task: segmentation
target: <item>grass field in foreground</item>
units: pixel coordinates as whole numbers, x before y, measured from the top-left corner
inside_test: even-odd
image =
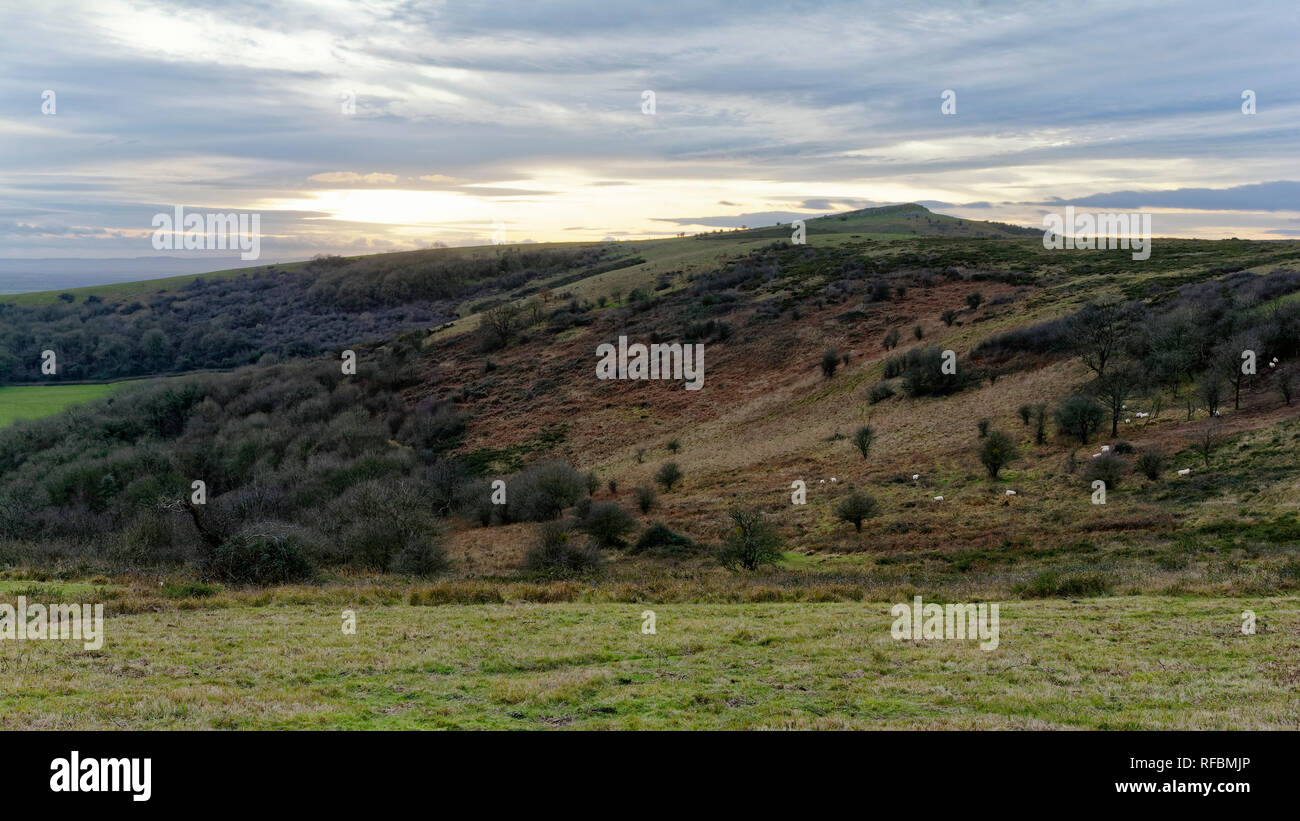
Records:
[[[34,419],[55,414],[70,405],[100,398],[118,389],[123,383],[109,384],[29,386],[0,386],[0,427],[6,426],[19,419]]]
[[[1122,597],[1084,600],[1010,601],[1001,604],[1000,647],[987,653],[969,641],[894,641],[888,603],[699,605],[521,604],[446,606],[356,606],[357,634],[342,634],[341,607],[287,603],[184,609],[111,617],[103,650],[92,652],[71,641],[0,641],[0,728],[492,728],[1094,728],[1239,729],[1300,727],[1300,602],[1296,598],[1226,599]],[[1249,608],[1259,615],[1259,633],[1242,635],[1240,614]],[[657,613],[657,635],[640,633],[645,608]]]

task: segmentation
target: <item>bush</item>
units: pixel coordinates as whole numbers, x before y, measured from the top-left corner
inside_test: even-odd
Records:
[[[1090,460],[1084,472],[1084,480],[1090,483],[1096,480],[1104,481],[1108,490],[1119,486],[1127,467],[1124,460],[1110,451]]]
[[[1018,409],[1017,413],[1025,426],[1028,426],[1030,422],[1033,410],[1030,405],[1021,405]]]
[[[821,362],[821,369],[824,377],[828,379],[833,377],[836,370],[840,363],[840,358],[837,352],[833,349],[827,349],[824,353]]]
[[[633,494],[636,505],[642,514],[647,514],[658,505],[658,497],[656,492],[651,486],[645,485],[639,485],[634,489]]]
[[[860,533],[862,528],[862,522],[877,515],[879,507],[876,499],[856,491],[849,496],[842,500],[835,508],[835,515],[840,520],[854,525],[855,531]]]
[[[1028,584],[1015,585],[1015,592],[1022,597],[1034,598],[1099,596],[1107,594],[1111,587],[1111,581],[1102,573],[1082,573],[1062,575],[1055,572],[1047,571],[1039,574]]]
[[[424,578],[434,577],[449,570],[451,564],[444,546],[433,538],[418,539],[412,537],[394,556],[391,563],[391,569],[397,573]]]
[[[1056,412],[1056,423],[1061,430],[1079,438],[1081,444],[1087,444],[1089,437],[1098,430],[1105,418],[1104,410],[1093,398],[1083,395],[1074,395],[1063,402]]]
[[[915,339],[919,340],[923,339],[924,335],[924,330],[920,324],[916,324],[913,329],[913,334]]]
[[[683,473],[676,462],[667,462],[662,465],[655,475],[655,480],[664,488],[665,492],[671,492],[676,484],[682,481]]]
[[[867,458],[870,448],[874,440],[874,430],[869,426],[864,425],[858,428],[853,437],[853,443],[856,449],[858,449],[864,459]]]
[[[1163,471],[1165,459],[1163,452],[1156,450],[1143,451],[1136,461],[1136,468],[1150,480],[1155,481],[1159,479]]]
[[[507,496],[506,515],[510,521],[545,521],[558,519],[568,507],[576,504],[585,494],[588,486],[586,477],[565,463],[557,461],[539,464],[525,470],[511,479],[507,485]]]
[[[904,356],[901,355],[888,358],[884,365],[883,372],[883,376],[886,380],[901,376],[904,372],[905,360]]]
[[[774,528],[759,510],[733,509],[729,514],[732,524],[732,528],[718,554],[718,560],[726,568],[734,570],[739,569],[753,570],[764,564],[773,565],[781,559],[780,539]]]
[[[315,571],[290,527],[268,523],[248,528],[223,542],[220,546],[208,552],[201,565],[201,573],[204,579],[231,584],[266,586],[308,580],[313,576]]]
[[[947,327],[951,327],[956,319],[958,315],[956,311],[952,309],[945,309],[941,315],[941,319]]]
[[[965,301],[969,308],[973,311],[977,309],[983,302],[983,295],[977,291],[966,296]]]
[[[868,398],[871,404],[876,404],[887,399],[891,398],[895,395],[895,391],[891,383],[886,381],[882,381],[873,386],[869,391]]]
[[[697,548],[697,544],[690,538],[674,532],[662,523],[654,523],[644,531],[638,540],[629,548],[629,552],[634,554],[649,553],[665,555],[682,555],[692,552]]]
[[[527,553],[522,564],[522,570],[527,573],[555,578],[568,578],[596,572],[603,568],[604,560],[597,548],[587,544],[579,545],[570,529],[561,523],[549,522],[542,526],[540,543]]]
[[[956,393],[978,380],[970,367],[958,367],[956,373],[950,374],[942,373],[943,353],[938,347],[912,348],[904,356],[902,386],[905,392],[912,397],[929,396],[944,396]]]
[[[1133,454],[1135,450],[1134,446],[1126,440],[1120,440],[1116,441],[1112,446],[1112,452],[1119,454]]]
[[[987,419],[982,419],[977,422],[978,437],[982,439],[988,436],[990,421]]]
[[[1010,437],[1001,431],[994,431],[988,434],[980,448],[979,457],[981,462],[985,467],[991,478],[996,479],[1001,469],[1016,458],[1016,446]]]
[[[579,524],[580,529],[587,533],[599,547],[623,547],[623,536],[636,529],[636,522],[619,503],[611,501],[594,503]]]
[[[894,329],[889,330],[883,339],[882,345],[887,351],[896,347],[900,340],[900,331],[895,327]]]

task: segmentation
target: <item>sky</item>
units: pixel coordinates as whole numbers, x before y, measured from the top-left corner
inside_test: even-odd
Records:
[[[1300,5],[1293,2],[770,2],[497,0],[489,3],[427,2],[77,2],[0,0],[0,258],[125,258],[167,254],[152,245],[155,215],[174,211],[260,214],[262,260],[488,243],[652,238],[743,225],[753,226],[878,204],[917,201],[945,214],[1037,226],[1068,203],[1094,211],[1150,211],[1157,236],[1300,238]],[[1245,91],[1253,92],[1254,114],[1242,111]],[[947,90],[956,113],[942,111]]]

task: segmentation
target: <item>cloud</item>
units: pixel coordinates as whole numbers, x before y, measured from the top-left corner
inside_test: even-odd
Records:
[[[1059,205],[1070,204],[1078,206],[1132,210],[1144,208],[1162,208],[1213,211],[1300,211],[1300,182],[1283,180],[1264,183],[1241,185],[1222,189],[1202,188],[1183,188],[1142,191],[1115,191],[1068,199],[1054,198],[1048,201],[1031,203],[1037,205]]]
[[[334,184],[383,185],[397,183],[398,177],[393,174],[374,172],[364,175],[349,171],[340,171],[338,172],[328,172],[311,175],[308,180],[312,182]]]

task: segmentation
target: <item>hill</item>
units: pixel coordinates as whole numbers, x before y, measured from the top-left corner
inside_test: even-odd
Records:
[[[528,559],[550,520],[563,513],[568,534],[599,532],[604,549],[573,561],[605,566],[602,584],[656,577],[685,561],[692,580],[683,595],[767,595],[717,565],[710,552],[728,540],[730,510],[760,510],[783,547],[778,583],[798,598],[842,589],[899,592],[911,585],[1003,596],[1051,595],[1054,591],[1290,589],[1300,431],[1282,392],[1296,354],[1297,244],[1166,240],[1140,265],[1123,252],[1050,252],[1037,239],[930,236],[884,239],[829,229],[835,219],[811,222],[806,246],[749,234],[547,248],[491,248],[318,260],[291,275],[304,303],[342,318],[371,317],[387,306],[441,304],[463,318],[365,339],[345,322],[335,337],[270,359],[256,349],[257,336],[229,330],[261,362],[236,372],[126,390],[76,416],[20,424],[0,436],[0,546],[14,562],[38,565],[75,555],[108,568],[162,563],[221,578],[220,551],[249,549],[240,539],[272,522],[304,558],[299,576],[345,568],[511,579],[540,572]],[[620,339],[705,346],[703,390],[686,392],[681,382],[597,379],[597,350]],[[1106,307],[1114,355],[1151,371],[1121,389],[1125,407],[1112,425],[1100,379],[1081,344],[1100,306]],[[403,499],[435,516],[408,518],[399,535],[371,545],[360,535],[379,498]],[[846,214],[845,223],[892,225],[899,219],[932,226],[928,211],[904,206]],[[213,500],[206,512],[176,507],[189,478],[205,477]],[[980,462],[989,432],[1007,437],[1010,459],[992,476]],[[854,493],[872,497],[874,512],[858,532],[837,513]],[[1062,411],[1077,394],[1098,418],[1077,438]],[[1257,349],[1264,370],[1232,385],[1232,366],[1247,343]],[[955,352],[960,380],[942,383],[931,373],[943,350]],[[1224,549],[1246,549],[1249,561],[1223,576],[1216,555]],[[1109,490],[1106,505],[1091,504],[1091,481],[1104,464]],[[357,377],[338,372],[343,343],[359,352]],[[493,506],[489,483],[505,478],[512,502]],[[639,531],[646,549],[609,551]],[[681,481],[657,482],[667,461],[679,465]],[[795,481],[806,483],[806,504],[791,504]],[[864,425],[873,433],[864,455],[854,443]],[[1138,459],[1164,463],[1146,479]],[[241,274],[245,288],[261,288],[265,279]],[[1119,454],[1092,462],[1100,443]]]

